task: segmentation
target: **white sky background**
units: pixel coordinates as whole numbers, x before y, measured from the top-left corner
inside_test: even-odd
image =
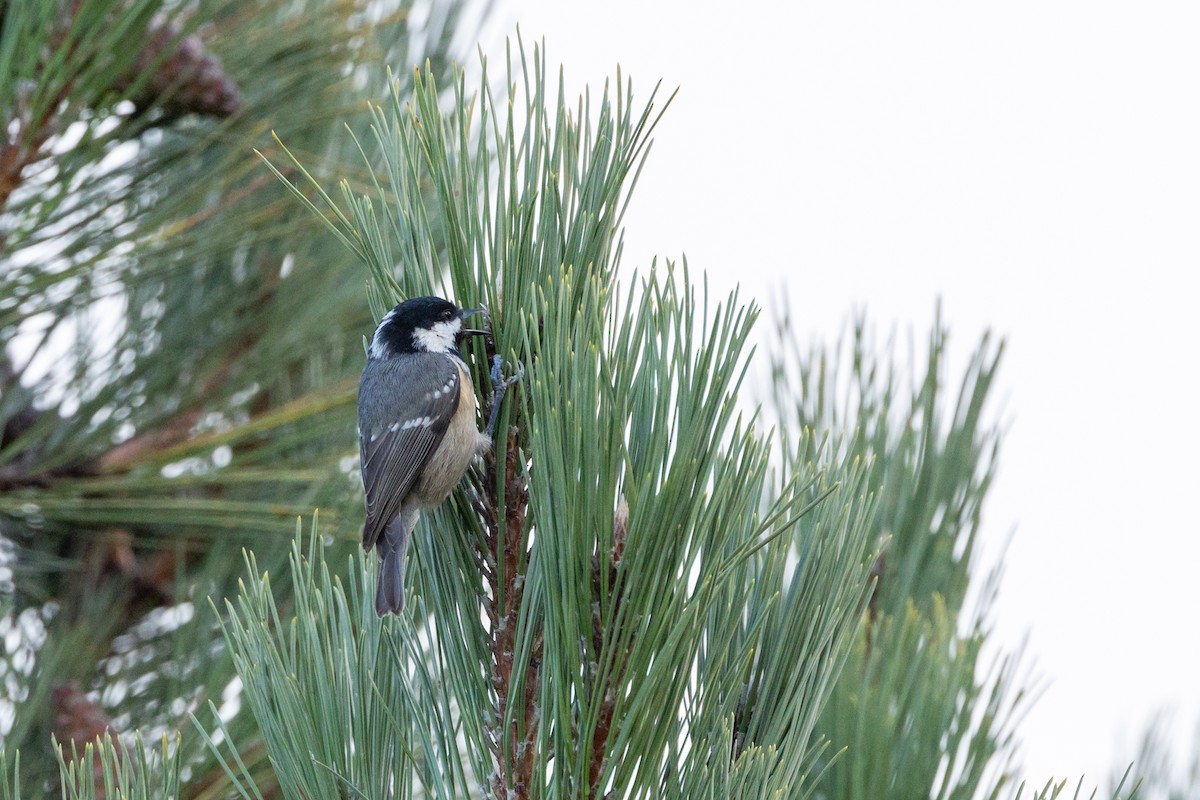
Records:
[[[987,4],[955,2],[722,3],[503,0],[483,42],[495,65],[503,59],[503,37],[519,22],[527,44],[545,36],[550,66],[565,64],[570,93],[601,86],[618,61],[643,99],[658,78],[682,90],[664,119],[628,216],[625,265],[645,267],[653,256],[688,259],[722,294],[738,282],[765,306],[784,281],[800,332],[832,342],[849,310],[862,306],[879,328],[912,328],[922,340],[940,296],[959,361],[988,327],[1009,339],[994,411],[1011,423],[983,530],[993,554],[1014,531],[996,615],[998,636],[1014,648],[1024,637],[1048,688],[1019,728],[1028,775],[1039,784],[1052,774],[1103,782],[1112,768],[1133,756],[1135,740],[1157,709],[1173,710],[1180,730],[1189,731],[1200,714],[1197,568],[1200,564],[1197,395],[1200,233],[1200,4],[1006,0]]]

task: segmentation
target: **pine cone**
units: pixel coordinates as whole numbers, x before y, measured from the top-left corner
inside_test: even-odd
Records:
[[[57,684],[52,691],[53,721],[53,733],[58,742],[63,746],[65,756],[81,757],[87,744],[93,745],[92,767],[97,800],[104,800],[103,766],[97,748],[101,745],[98,740],[110,735],[119,754],[123,751],[117,732],[112,729],[110,720],[98,704],[90,700],[76,682]]]
[[[140,110],[161,100],[163,108],[169,116],[178,116],[189,112],[225,118],[243,108],[244,100],[237,85],[223,69],[219,59],[207,52],[197,35],[181,36],[182,29],[178,23],[159,14],[152,19],[148,28],[145,45],[135,60],[133,75],[118,82],[119,90],[128,87],[136,76],[153,69],[150,80],[132,100]]]

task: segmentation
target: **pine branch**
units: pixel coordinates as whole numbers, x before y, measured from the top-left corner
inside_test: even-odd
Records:
[[[633,635],[623,636],[619,633],[614,639],[628,641],[626,652],[616,659],[616,667],[608,675],[601,693],[601,702],[589,747],[588,764],[588,798],[601,798],[601,780],[608,754],[607,746],[613,727],[617,710],[617,695],[623,688],[630,647],[634,644]],[[612,546],[608,553],[607,569],[595,558],[593,566],[593,577],[595,597],[609,596],[613,598],[612,618],[620,620],[626,618],[621,609],[623,594],[618,583],[629,525],[629,504],[621,497],[613,519]],[[596,653],[603,652],[605,630],[597,602],[593,617],[593,648]],[[608,583],[603,591],[599,583],[603,580]]]
[[[485,460],[485,475],[502,475],[503,497],[498,496],[495,481],[485,481],[486,552],[481,554],[487,564],[493,565],[487,574],[489,595],[484,604],[490,622],[491,682],[497,698],[497,708],[487,732],[495,748],[496,767],[491,780],[491,790],[496,800],[527,800],[533,785],[533,768],[540,717],[536,702],[543,641],[540,637],[533,643],[533,652],[519,680],[514,674],[516,660],[516,636],[524,597],[525,567],[528,557],[525,547],[525,517],[529,499],[519,444],[519,428],[513,425],[506,436],[502,472],[497,472],[497,459],[493,451]]]
[[[207,408],[206,399],[217,393],[229,379],[242,357],[254,347],[258,340],[265,332],[261,330],[247,329],[224,355],[210,375],[201,382],[201,389],[191,404],[154,429],[145,432],[117,445],[95,460],[97,471],[108,473],[125,471],[142,462],[154,458],[163,451],[179,446],[193,436],[195,427]],[[277,272],[267,272],[267,286],[261,291],[257,302],[264,305],[269,304],[279,278]]]

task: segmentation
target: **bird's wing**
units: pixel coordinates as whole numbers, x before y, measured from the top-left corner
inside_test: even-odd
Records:
[[[365,414],[361,401],[359,435],[362,478],[364,483],[366,512],[363,534],[363,547],[369,551],[393,517],[397,514],[420,473],[442,440],[458,405],[461,379],[458,367],[446,357],[414,356],[401,365],[383,365],[388,371],[373,394],[382,398],[382,405]]]

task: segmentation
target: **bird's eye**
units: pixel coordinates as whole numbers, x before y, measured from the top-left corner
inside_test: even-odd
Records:
[[[451,309],[446,309],[442,314],[442,318],[448,321],[454,318],[454,311]]]

